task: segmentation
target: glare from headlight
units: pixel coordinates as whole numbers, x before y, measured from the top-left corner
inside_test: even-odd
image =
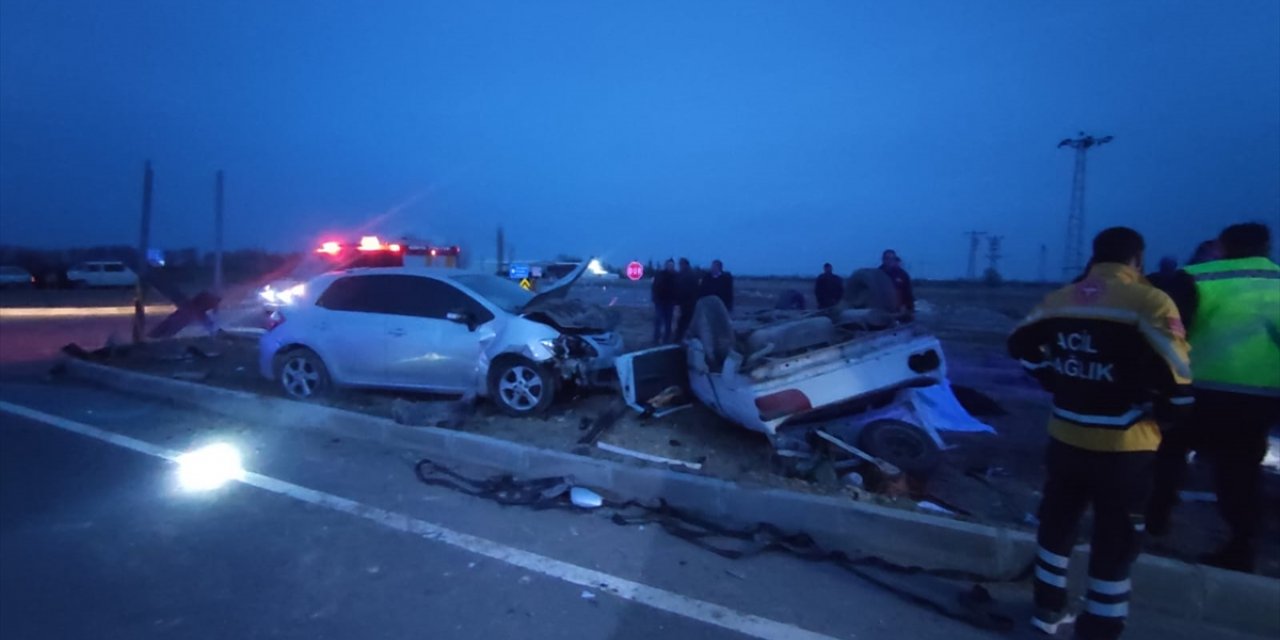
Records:
[[[277,296],[280,302],[287,305],[292,304],[295,299],[305,295],[305,284],[300,283],[278,293]]]
[[[214,490],[229,482],[243,480],[245,476],[245,472],[241,465],[241,456],[235,447],[227,443],[220,442],[205,446],[182,455],[177,458],[178,469],[177,474],[179,484],[183,490],[192,492],[209,491]]]
[[[277,302],[277,294],[270,285],[266,285],[258,293],[259,297],[266,303],[273,303]]]

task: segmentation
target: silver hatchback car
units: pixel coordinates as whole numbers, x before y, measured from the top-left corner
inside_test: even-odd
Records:
[[[502,411],[514,415],[538,414],[549,407],[562,384],[569,382],[591,387],[609,383],[615,357],[623,351],[621,337],[613,330],[617,319],[604,309],[565,297],[581,268],[537,296],[496,275],[453,270],[400,267],[355,269],[321,275],[304,284],[293,299],[272,313],[272,326],[260,340],[259,364],[262,375],[279,383],[287,395],[300,399],[316,398],[334,386],[387,388],[489,397]]]

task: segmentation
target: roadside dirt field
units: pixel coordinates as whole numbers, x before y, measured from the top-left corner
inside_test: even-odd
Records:
[[[784,477],[775,467],[769,445],[763,437],[722,420],[696,405],[660,419],[643,419],[629,410],[598,439],[603,442],[655,455],[702,464],[702,473],[751,484],[839,495],[912,509],[920,499],[944,506],[965,519],[1033,529],[1042,480],[1042,452],[1046,442],[1047,398],[1004,354],[1004,338],[1045,292],[1033,287],[923,286],[918,288],[918,324],[942,338],[953,384],[970,390],[963,398],[979,418],[996,428],[998,435],[943,433],[950,446],[939,469],[927,478],[913,479],[910,498],[891,499],[843,484],[833,475],[817,482]],[[243,338],[190,338],[164,342],[112,358],[108,363],[151,373],[278,396],[276,384],[258,376],[256,344]],[[627,460],[577,443],[588,427],[618,401],[614,394],[606,391],[562,399],[548,417],[537,419],[515,419],[500,414],[483,402],[461,429],[547,448]],[[584,281],[575,286],[573,296],[617,308],[623,321],[619,328],[629,351],[652,346],[648,287],[624,282]],[[1211,502],[1188,502],[1178,510],[1175,535],[1148,544],[1150,551],[1189,559],[1213,549],[1226,534]],[[810,281],[742,279],[737,283],[737,317],[772,309],[782,293],[794,289],[812,296]],[[391,418],[398,404],[433,402],[441,398],[391,393],[342,391],[326,402],[332,405]],[[1266,513],[1268,533],[1259,570],[1280,576],[1280,508]],[[1189,491],[1211,491],[1202,470],[1197,470]],[[1268,495],[1280,495],[1280,476],[1271,475]]]

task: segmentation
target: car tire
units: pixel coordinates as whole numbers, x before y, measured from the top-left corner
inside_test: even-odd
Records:
[[[866,268],[855,271],[846,281],[843,301],[849,309],[869,309],[893,313],[897,312],[901,306],[897,292],[890,277],[880,269]]]
[[[299,400],[312,400],[320,398],[327,394],[331,387],[331,379],[327,369],[317,354],[307,348],[298,348],[283,353],[277,357],[276,376],[284,392],[288,397]]]
[[[936,469],[941,459],[941,450],[935,441],[921,428],[913,424],[899,420],[886,419],[872,422],[864,428],[859,438],[859,446],[869,454],[893,464],[906,473],[920,475],[926,475]]]
[[[495,361],[490,368],[488,378],[489,397],[503,413],[512,416],[522,416],[539,415],[546,412],[553,402],[558,388],[558,380],[547,367],[520,356],[506,356]]]

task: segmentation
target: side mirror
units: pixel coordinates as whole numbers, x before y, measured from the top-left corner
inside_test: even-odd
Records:
[[[460,311],[455,311],[446,313],[446,319],[453,322],[466,325],[471,332],[476,331],[477,326],[473,315],[469,313]]]

